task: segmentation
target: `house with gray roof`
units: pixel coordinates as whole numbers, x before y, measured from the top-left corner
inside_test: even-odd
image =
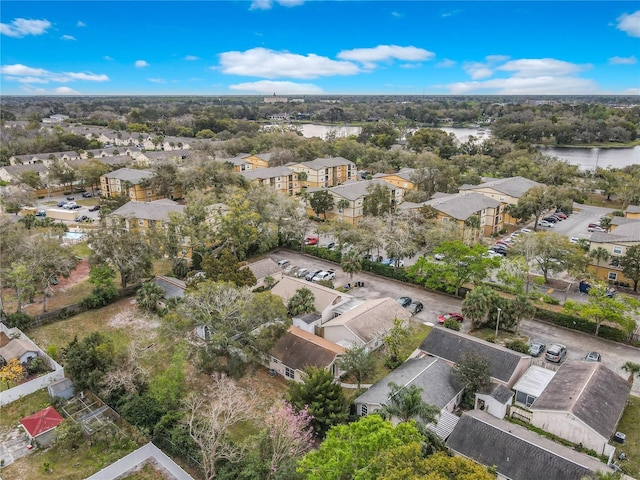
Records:
[[[464,387],[453,374],[451,366],[446,362],[440,359],[431,357],[410,358],[384,378],[373,385],[365,392],[354,400],[357,414],[362,416],[379,411],[382,407],[388,404],[391,391],[390,382],[405,388],[412,386],[422,389],[421,397],[424,402],[446,412],[452,413],[462,399]]]
[[[547,387],[555,375],[557,370],[549,365],[541,366],[535,365],[531,365],[524,374],[520,378],[513,387],[515,394],[515,398],[514,403],[523,407],[529,408]]]
[[[496,417],[501,419],[505,417],[509,407],[512,403],[514,392],[501,384],[495,383],[491,383],[491,384],[478,390],[475,394],[475,408],[486,412]]]
[[[457,364],[462,359],[464,352],[470,352],[479,355],[488,361],[491,373],[491,380],[510,389],[531,364],[531,355],[523,354],[463,333],[444,328],[433,328],[421,344],[419,350],[435,357],[441,358],[452,365]]]
[[[108,216],[115,217],[119,217],[127,219],[134,219],[140,221],[145,221],[149,222],[151,227],[151,222],[156,222],[165,223],[169,221],[171,213],[179,214],[184,213],[185,206],[181,205],[174,201],[167,199],[156,200],[156,201],[149,202],[129,201],[114,211]]]
[[[627,252],[630,247],[640,245],[640,215],[638,218],[628,217],[613,217],[616,222],[612,221],[610,232],[595,232],[591,234],[589,247],[590,251],[602,248],[609,253],[609,258],[607,262],[599,262],[594,258],[588,268],[590,272],[600,279],[618,285],[627,286],[633,288],[635,284],[633,280],[625,276],[619,262],[619,258]]]
[[[453,453],[473,460],[488,467],[496,467],[498,479],[519,480],[536,480],[545,479],[580,480],[599,471],[608,473],[612,471],[607,465],[590,456],[580,453],[575,450],[554,442],[521,426],[496,418],[485,412],[478,410],[472,410],[462,415],[446,443]]]
[[[163,289],[163,295],[162,299],[163,303],[173,298],[180,299],[184,298],[185,294],[186,287],[186,283],[180,279],[168,276],[157,276],[153,281],[153,283],[159,286]]]
[[[0,348],[0,356],[7,362],[14,359],[18,359],[20,363],[25,364],[29,362],[33,358],[38,357],[39,349],[32,342],[26,339],[16,338],[9,341],[5,346]]]
[[[279,282],[283,276],[283,271],[273,259],[269,258],[264,258],[264,259],[251,263],[241,268],[247,268],[251,270],[257,280],[256,287],[263,286],[266,278],[271,277],[275,282]]]
[[[23,175],[26,173],[31,171],[37,173],[42,184],[46,184],[48,181],[48,173],[49,169],[48,166],[43,163],[28,163],[26,164],[17,164],[0,167],[0,180],[12,183],[20,183]]]
[[[616,427],[621,417],[632,386],[623,378],[599,362],[573,362],[567,361],[559,369],[542,393],[529,408],[532,413],[531,424],[575,444],[581,444],[585,447],[595,450],[598,454],[608,454],[612,448],[607,444],[616,431]]]

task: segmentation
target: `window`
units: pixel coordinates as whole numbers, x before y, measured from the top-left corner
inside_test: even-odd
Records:
[[[516,394],[516,402],[522,404],[526,405],[526,407],[530,407],[533,403],[535,401],[536,397],[527,394],[523,392],[517,391]]]
[[[620,246],[614,246],[613,249],[613,254],[617,255],[621,255],[623,251],[623,248]]]
[[[147,196],[151,196],[152,194],[152,193],[149,189],[147,192]]]
[[[367,416],[368,412],[368,410],[367,405],[363,405],[365,404],[361,405],[361,416]]]
[[[289,378],[294,379],[295,377],[295,372],[294,370],[290,368],[285,366],[285,376]]]
[[[140,226],[144,226],[144,220],[138,220],[138,225]]]
[[[505,201],[505,197],[502,196],[500,197],[499,198],[500,201]]]
[[[614,281],[617,280],[617,273],[615,272],[609,272],[608,275],[608,280]]]

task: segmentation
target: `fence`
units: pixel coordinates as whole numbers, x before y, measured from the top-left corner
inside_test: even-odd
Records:
[[[64,378],[64,371],[63,367],[45,353],[21,331],[16,328],[9,328],[0,322],[0,331],[4,333],[10,338],[19,338],[31,344],[38,353],[38,357],[44,358],[53,372],[44,375],[0,393],[0,407],[3,407],[25,396],[44,388],[58,380]]]

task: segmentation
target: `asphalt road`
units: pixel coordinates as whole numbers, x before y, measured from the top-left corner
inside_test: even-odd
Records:
[[[424,310],[413,318],[419,321],[437,324],[437,316],[443,313],[461,311],[461,300],[452,296],[436,293],[381,277],[362,272],[355,274],[352,281],[336,264],[317,258],[288,250],[277,250],[267,255],[276,261],[287,258],[295,266],[310,269],[332,269],[336,271],[336,277],[333,282],[336,287],[355,281],[364,282],[364,286],[350,290],[349,294],[359,298],[367,299],[385,297],[397,298],[407,296],[424,303]],[[548,346],[554,343],[564,344],[568,350],[567,360],[581,360],[589,351],[598,351],[602,356],[602,363],[625,378],[629,377],[621,368],[626,361],[640,363],[640,349],[612,342],[583,333],[532,320],[522,322],[520,332],[531,340],[540,341]],[[632,393],[640,397],[640,379],[634,382]],[[470,322],[464,321],[462,331],[470,330]],[[575,223],[582,223],[582,219]]]

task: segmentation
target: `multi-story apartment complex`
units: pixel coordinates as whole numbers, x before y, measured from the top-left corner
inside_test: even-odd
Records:
[[[303,186],[311,188],[333,187],[357,178],[357,171],[355,163],[342,157],[330,157],[328,158],[317,158],[311,161],[305,162],[287,164],[288,167],[299,173],[305,172],[306,180],[302,181]]]
[[[292,196],[300,192],[301,187],[298,178],[298,173],[287,167],[276,167],[272,168],[259,168],[252,170],[241,172],[241,174],[248,182],[259,185],[263,185],[272,189],[280,193]]]
[[[141,170],[126,168],[122,168],[101,176],[100,180],[102,196],[111,197],[125,196],[134,201],[144,202],[148,202],[164,198],[154,186],[152,180],[154,176],[153,172],[149,170]],[[180,184],[175,184],[171,189],[169,198],[174,199],[182,198],[182,188]]]

